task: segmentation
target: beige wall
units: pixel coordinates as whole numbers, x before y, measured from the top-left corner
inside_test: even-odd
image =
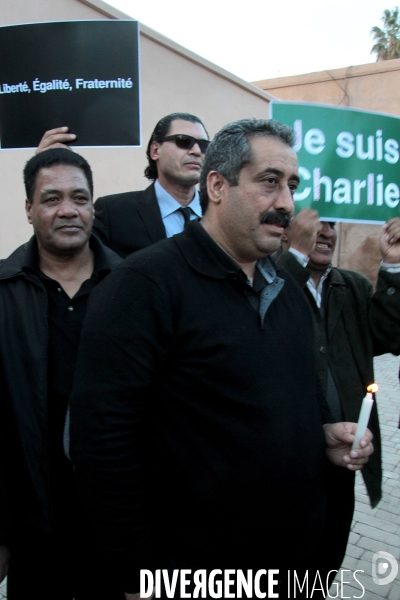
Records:
[[[249,116],[268,118],[270,95],[192,53],[145,26],[141,26],[141,93],[143,148],[92,148],[77,150],[90,161],[94,174],[95,196],[144,188],[149,184],[142,174],[146,163],[145,147],[156,122],[163,116],[171,112],[184,111],[196,114],[203,120],[211,136],[226,122]],[[29,238],[31,231],[24,214],[24,192],[21,175],[24,164],[33,153],[28,150],[2,150],[0,154],[0,175],[2,183],[0,198],[0,258],[6,256],[14,249]],[[0,25],[57,20],[84,19],[129,18],[100,0],[1,0]]]
[[[400,58],[387,61],[290,77],[278,78],[254,82],[257,86],[281,100],[291,100],[299,102],[315,102],[357,108],[391,114],[400,115],[400,99],[399,86]],[[341,224],[337,226],[339,236],[336,260],[339,266],[362,272],[375,282],[380,259],[377,249],[381,226],[375,225]]]
[[[296,76],[271,79],[254,82],[258,87],[282,100],[317,102],[363,109],[393,114],[400,115],[399,75],[400,69],[400,58],[381,62]]]

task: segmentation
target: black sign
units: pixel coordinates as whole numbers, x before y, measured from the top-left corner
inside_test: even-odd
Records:
[[[0,27],[0,136],[1,148],[35,148],[46,130],[64,126],[77,135],[76,146],[131,146],[140,145],[139,57],[139,30],[137,21],[102,20],[98,21],[78,21],[45,23]]]

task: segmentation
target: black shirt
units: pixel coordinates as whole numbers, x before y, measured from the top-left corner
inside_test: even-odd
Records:
[[[98,276],[94,273],[91,278],[83,282],[80,288],[73,298],[70,298],[57,281],[40,272],[40,278],[47,291],[48,307],[48,395],[51,400],[49,407],[51,411],[55,403],[63,423],[65,416],[69,397],[72,386],[76,359],[82,325],[85,315],[88,298],[96,283]]]
[[[53,509],[57,528],[57,515],[65,515],[65,506],[73,504],[75,495],[72,474],[72,466],[64,454],[63,445],[63,433],[69,397],[71,392],[81,331],[86,312],[89,295],[93,289],[111,270],[104,256],[97,252],[94,257],[95,261],[93,274],[90,278],[83,282],[76,294],[71,299],[58,282],[41,272],[39,266],[39,256],[37,252],[32,252],[27,258],[27,267],[38,275],[47,292],[48,310],[48,348],[47,381],[48,390],[47,427],[50,483],[52,492]]]

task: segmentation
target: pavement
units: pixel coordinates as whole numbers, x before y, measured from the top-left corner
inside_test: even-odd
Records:
[[[358,472],[356,479],[356,504],[353,524],[346,555],[342,568],[330,590],[330,598],[363,598],[367,600],[400,600],[400,432],[398,428],[400,409],[400,390],[398,376],[399,358],[387,354],[375,359],[375,379],[379,386],[378,404],[383,446],[383,498],[376,509],[371,509],[362,478]],[[6,599],[6,586],[4,581],[0,588],[0,600]],[[40,600],[40,595],[32,584],[32,598]],[[397,564],[399,570],[396,577],[387,584],[383,581],[391,579]],[[392,556],[376,556],[379,551],[388,553]],[[373,573],[373,559],[375,555],[375,573]],[[310,585],[309,597],[312,597]]]

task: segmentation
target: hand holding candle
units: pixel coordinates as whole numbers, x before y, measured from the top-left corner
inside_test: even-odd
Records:
[[[365,434],[373,404],[373,399],[372,395],[378,390],[378,386],[374,383],[367,387],[367,395],[364,397],[360,413],[358,422],[354,441],[352,445],[352,450],[356,450],[360,448],[360,441]]]

